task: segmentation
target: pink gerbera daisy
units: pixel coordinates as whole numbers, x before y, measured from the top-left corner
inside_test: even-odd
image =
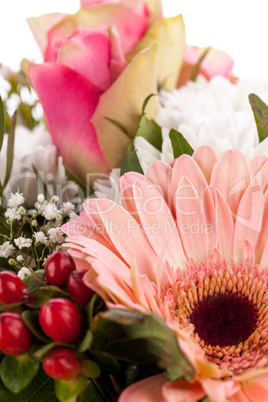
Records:
[[[195,368],[196,374],[190,383],[182,379],[172,382],[160,375],[145,379],[127,388],[120,397],[120,401],[196,401],[206,396],[214,401],[265,401],[268,388],[268,270],[268,159],[263,156],[256,156],[249,163],[238,150],[228,150],[218,157],[210,147],[204,146],[197,149],[192,157],[184,155],[174,161],[171,166],[163,162],[157,162],[150,166],[145,176],[130,172],[121,177],[119,184],[123,207],[107,199],[86,201],[80,217],[67,223],[63,229],[69,235],[68,246],[77,263],[77,269],[88,269],[85,279],[86,283],[103,297],[109,308],[123,308],[155,313],[161,316],[177,335],[180,347]]]

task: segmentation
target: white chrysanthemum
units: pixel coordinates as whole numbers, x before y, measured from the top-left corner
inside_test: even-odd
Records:
[[[14,250],[15,250],[14,246],[8,241],[7,241],[0,245],[0,257],[7,258],[12,255]]]
[[[32,240],[28,238],[26,238],[22,236],[19,237],[15,239],[14,240],[14,241],[16,245],[19,249],[25,248],[29,248],[31,246],[32,242]]]
[[[48,230],[49,240],[54,243],[58,243],[61,244],[64,240],[63,232],[58,228],[51,228]]]
[[[4,194],[6,200],[8,199],[10,191],[16,191],[18,188],[23,193],[26,201],[26,206],[33,206],[37,196],[40,192],[39,183],[33,170],[33,165],[38,173],[40,178],[47,186],[50,193],[54,193],[58,190],[60,198],[69,199],[77,195],[78,187],[75,183],[68,181],[65,173],[65,169],[63,165],[62,158],[58,156],[57,148],[53,143],[50,133],[46,130],[43,124],[40,124],[32,130],[30,130],[20,125],[16,126],[15,133],[14,156],[11,177]],[[3,183],[5,177],[7,152],[8,135],[5,134],[2,148],[0,154],[0,181]]]
[[[168,132],[173,128],[182,133],[194,150],[201,145],[210,145],[218,154],[227,149],[235,148],[244,153],[245,157],[249,160],[256,154],[263,154],[268,157],[268,138],[259,143],[258,135],[253,113],[248,98],[249,93],[257,94],[264,102],[268,104],[268,81],[252,79],[246,80],[240,80],[235,84],[220,76],[215,77],[208,82],[204,77],[199,76],[196,82],[190,81],[184,86],[171,92],[161,91],[160,96],[161,108],[158,113],[156,120],[162,129],[163,142],[161,152],[141,137],[137,137],[134,141],[135,148],[141,165],[145,173],[149,165],[158,160],[162,160],[169,163],[174,159],[173,152]],[[115,173],[109,180],[95,183],[95,197],[100,198],[110,198],[116,195]]]

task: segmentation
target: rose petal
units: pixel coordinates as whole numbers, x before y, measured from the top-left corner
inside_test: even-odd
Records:
[[[49,63],[41,65],[31,65],[28,71],[28,75],[37,93],[42,104],[49,128],[54,142],[58,147],[63,157],[63,161],[68,168],[82,180],[86,182],[86,174],[92,172],[107,172],[107,167],[99,146],[95,130],[90,120],[91,116],[95,110],[100,94],[100,90],[79,74],[65,66]]]

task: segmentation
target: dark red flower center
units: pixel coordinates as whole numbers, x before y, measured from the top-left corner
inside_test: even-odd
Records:
[[[254,332],[257,324],[257,312],[256,308],[250,300],[246,297],[231,293],[226,293],[222,295],[213,295],[197,303],[190,317],[190,321],[195,327],[195,332],[198,334],[199,338],[204,340],[205,344],[213,346],[218,346],[222,347],[236,345],[247,340],[250,335]]]

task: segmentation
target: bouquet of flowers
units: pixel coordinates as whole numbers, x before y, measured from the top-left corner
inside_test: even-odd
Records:
[[[268,388],[267,332],[268,312],[268,175],[268,83],[261,80],[241,80],[232,75],[233,60],[221,50],[185,45],[185,29],[182,15],[164,19],[160,0],[80,0],[81,9],[74,15],[52,14],[29,19],[29,24],[44,56],[44,63],[37,65],[23,59],[19,73],[2,66],[1,73],[5,81],[5,94],[0,103],[0,196],[0,401],[60,401],[67,402],[104,401],[137,402],[210,401],[214,402],[265,401]]]

